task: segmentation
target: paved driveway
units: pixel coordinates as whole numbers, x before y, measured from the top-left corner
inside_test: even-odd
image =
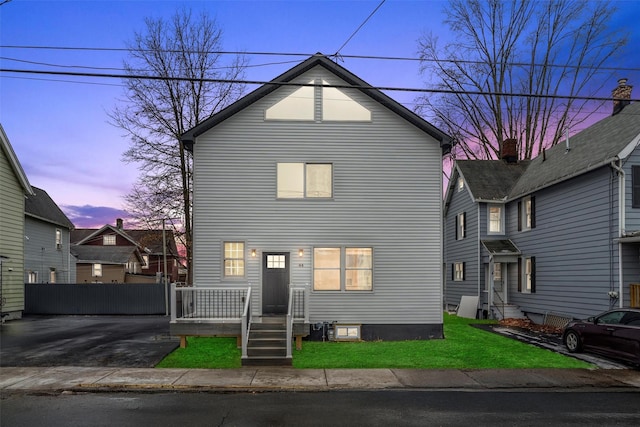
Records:
[[[169,337],[169,318],[164,316],[27,316],[22,319],[9,321],[0,326],[0,366],[34,366],[133,367],[153,367],[169,353],[179,346],[179,339]]]

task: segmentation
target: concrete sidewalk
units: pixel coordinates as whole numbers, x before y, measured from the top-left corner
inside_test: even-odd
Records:
[[[593,390],[602,389],[640,392],[640,371],[628,369],[514,369],[492,370],[427,370],[405,369],[300,369],[276,367],[228,369],[221,370],[187,369],[97,368],[85,367],[2,367],[0,371],[0,389],[1,393],[20,392],[49,392],[134,391],[289,391],[369,390],[378,389],[434,389],[496,390],[513,389]]]

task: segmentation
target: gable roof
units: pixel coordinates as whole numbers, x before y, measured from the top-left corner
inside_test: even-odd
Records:
[[[529,166],[530,161],[523,161],[516,163],[508,163],[501,160],[475,161],[477,160],[461,160],[456,162],[456,167],[460,174],[464,179],[473,197],[477,201],[504,201],[511,192],[513,188]]]
[[[23,189],[25,194],[30,195],[34,194],[33,190],[21,165],[16,155],[4,130],[0,123],[0,148],[4,153],[18,181]]]
[[[445,199],[445,215],[457,176],[462,176],[474,201],[480,202],[500,201],[504,202],[522,197],[533,192],[575,177],[627,157],[636,146],[640,145],[640,102],[627,105],[620,113],[607,117],[569,138],[569,151],[565,143],[560,143],[552,147],[542,154],[531,160],[524,160],[514,164],[510,164],[501,160],[457,160],[451,178]]]
[[[111,230],[117,232],[126,238],[135,245],[137,245],[147,253],[152,254],[163,254],[163,230],[147,230],[119,229],[110,225],[106,225],[99,229],[76,229],[71,232],[71,243],[75,245],[82,245],[93,238],[102,235],[104,231]],[[167,255],[175,257],[179,255],[173,233],[173,230],[166,230]]]
[[[115,246],[73,245],[71,248],[71,253],[77,258],[77,262],[82,263],[118,264],[119,265],[126,264],[134,255],[140,262],[142,259],[141,255],[136,246]]]
[[[130,236],[121,229],[108,224],[107,224],[99,229],[91,229],[89,234],[85,231],[88,229],[79,230],[73,233],[71,237],[71,243],[77,245],[82,245],[88,241],[105,233],[109,231],[120,235],[132,243],[132,245],[137,246],[137,242]]]
[[[520,197],[554,184],[561,182],[611,163],[627,156],[640,142],[640,102],[627,105],[620,113],[607,117],[578,133],[569,139],[569,151],[564,143],[559,143],[534,159],[521,178],[513,188],[509,196],[510,199]]]
[[[51,198],[46,191],[36,187],[32,187],[34,194],[32,195],[27,195],[25,202],[25,215],[57,225],[70,230],[74,228],[74,225]]]
[[[364,81],[343,67],[333,62],[324,55],[318,53],[294,67],[235,102],[183,134],[181,138],[188,150],[192,150],[196,138],[212,128],[270,93],[316,66],[321,66],[374,100],[386,107],[440,142],[443,153],[449,151],[451,146],[451,137],[447,135],[415,113]]]

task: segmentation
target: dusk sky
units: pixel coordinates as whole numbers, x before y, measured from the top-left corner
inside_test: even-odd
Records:
[[[381,1],[117,1],[58,1],[0,0],[0,69],[47,70],[121,74],[126,52],[92,49],[78,50],[42,49],[41,47],[104,48],[124,48],[136,31],[145,32],[144,18],[169,18],[183,6],[196,12],[207,10],[223,31],[223,47],[228,51],[295,53],[301,56],[248,55],[250,67],[246,71],[246,80],[268,81],[315,53],[334,54],[378,6]],[[130,145],[122,130],[108,124],[108,115],[124,96],[124,87],[119,79],[40,75],[0,72],[0,121],[32,185],[44,189],[63,210],[77,227],[99,227],[127,214],[123,210],[123,196],[129,192],[138,175],[136,165],[122,163],[122,154]],[[439,35],[446,42],[449,30],[442,24],[444,1],[387,0],[339,53],[346,55],[417,58],[418,38],[429,31]],[[344,58],[343,66],[374,86],[406,88],[429,87],[420,74],[418,61]],[[615,28],[630,34],[627,52],[620,61],[609,66],[626,69],[619,72],[612,71],[601,96],[610,96],[618,78],[626,77],[635,88],[634,98],[640,97],[640,33],[637,28],[640,18],[640,0],[613,2],[619,9],[614,23]],[[389,95],[411,109],[415,106],[416,93],[389,91]],[[611,113],[608,105],[603,114]]]

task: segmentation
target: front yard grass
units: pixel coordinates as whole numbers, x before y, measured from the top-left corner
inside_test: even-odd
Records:
[[[301,351],[293,350],[293,366],[300,369],[375,368],[454,369],[521,368],[591,368],[588,363],[470,326],[479,323],[496,323],[492,321],[460,318],[444,313],[444,329],[445,339],[401,341],[349,342],[328,342],[304,341]],[[159,363],[157,368],[241,368],[241,351],[236,346],[236,338],[219,338],[189,337],[187,348],[175,350]]]

